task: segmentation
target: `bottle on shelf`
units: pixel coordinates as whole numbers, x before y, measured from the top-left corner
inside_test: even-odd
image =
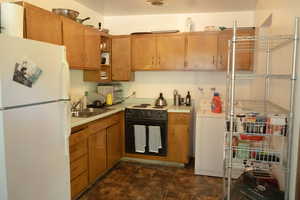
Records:
[[[186,97],[186,106],[191,106],[191,96],[189,90]]]

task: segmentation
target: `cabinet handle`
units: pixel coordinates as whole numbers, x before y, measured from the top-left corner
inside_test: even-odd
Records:
[[[158,64],[160,67],[160,55],[158,58]]]
[[[187,67],[188,66],[188,62],[186,61],[184,61],[184,67]]]
[[[213,64],[215,64],[215,56],[213,56]]]
[[[220,65],[222,65],[223,61],[222,63],[223,57],[224,56],[220,56]]]
[[[154,57],[152,57],[152,68],[154,65]]]

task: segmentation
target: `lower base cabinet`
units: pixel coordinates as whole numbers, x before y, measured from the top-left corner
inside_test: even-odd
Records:
[[[121,159],[122,155],[122,135],[120,134],[121,132],[121,123],[119,122],[116,124],[115,124],[107,129],[107,151],[108,149],[107,156],[108,154],[107,160],[108,168],[111,168]]]
[[[191,116],[189,113],[169,113],[168,118],[168,161],[182,163],[187,164],[189,161],[189,151],[190,147],[189,143],[190,137],[189,131]]]
[[[121,121],[123,113],[121,112],[110,116],[97,120],[85,125],[84,128],[80,127],[76,127],[72,129],[72,134],[69,139],[70,147],[70,166],[71,188],[71,195],[72,199],[75,199],[101,176],[114,166],[121,158],[123,153],[122,150],[122,123]],[[77,128],[80,131],[76,131]]]
[[[97,178],[107,170],[107,157],[106,132],[106,128],[102,130],[97,132],[89,136],[89,183],[91,183],[95,182]]]
[[[85,190],[87,188],[88,184],[88,172],[86,172],[84,173],[79,176],[73,181],[71,181],[71,195],[72,199],[76,198],[78,194],[79,194]]]

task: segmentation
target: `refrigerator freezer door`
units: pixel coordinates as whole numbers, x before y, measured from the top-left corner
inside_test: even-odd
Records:
[[[1,65],[0,72],[0,91],[1,93],[0,108],[10,107],[58,100],[63,98],[62,89],[66,83],[62,81],[64,70],[66,70],[62,66],[65,61],[65,48],[62,46],[55,45],[29,40],[4,36],[0,36],[0,53],[1,51],[0,60]],[[42,70],[41,77],[33,84],[31,88],[13,80],[13,75],[14,77],[16,63],[22,64],[25,60],[34,65],[24,65],[28,68],[25,72],[26,78],[33,70],[29,67],[35,65],[34,64]],[[20,74],[19,70],[18,74]]]
[[[20,199],[25,200],[70,200],[70,183],[69,160],[67,136],[69,135],[68,130],[64,127],[68,126],[69,121],[65,116],[68,104],[67,102],[61,102],[57,103],[52,103],[2,111],[3,119],[3,128],[5,148],[5,155],[8,200],[16,200]]]

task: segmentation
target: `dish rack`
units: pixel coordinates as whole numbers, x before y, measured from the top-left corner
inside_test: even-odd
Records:
[[[250,170],[260,170],[272,174],[274,170],[279,170],[285,178],[284,185],[284,199],[289,200],[289,186],[291,158],[293,135],[295,87],[296,79],[298,44],[299,46],[299,18],[296,18],[295,27],[295,33],[291,35],[267,36],[237,36],[238,25],[234,21],[233,38],[228,43],[227,93],[225,107],[226,114],[224,154],[224,199],[229,200],[234,200],[233,190],[236,179],[243,173]],[[254,52],[263,51],[266,55],[265,71],[262,73],[245,74],[236,72],[236,62],[240,51]],[[237,80],[251,79],[253,81],[262,78],[264,87],[264,94],[262,100],[248,100],[238,101],[236,95],[236,90]],[[293,56],[291,62],[291,74],[273,74],[272,69],[271,54],[281,48],[289,44],[293,46]],[[289,108],[285,109],[275,104],[271,101],[271,80],[280,80],[290,81],[290,87]],[[244,199],[251,199],[249,196]]]

